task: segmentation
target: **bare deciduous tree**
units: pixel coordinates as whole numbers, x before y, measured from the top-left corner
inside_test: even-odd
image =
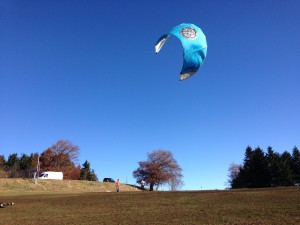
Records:
[[[182,170],[175,159],[170,151],[160,150],[156,150],[148,154],[147,161],[142,161],[138,162],[139,166],[133,173],[133,177],[137,179],[137,183],[143,180],[150,185],[150,191],[154,191],[153,190],[154,185],[158,186],[167,183],[172,180],[180,179],[183,175],[181,173]]]
[[[79,147],[75,145],[73,145],[70,141],[66,140],[59,140],[59,141],[50,147],[49,149],[53,151],[53,153],[58,155],[61,154],[68,155],[69,159],[73,162],[76,163],[78,162],[79,152]]]
[[[184,183],[181,178],[182,177],[175,177],[177,178],[173,178],[169,180],[168,184],[171,191],[176,191],[181,189],[184,184]]]
[[[228,178],[228,186],[231,186],[232,182],[236,179],[239,173],[241,168],[242,168],[242,165],[240,164],[231,163],[228,170],[229,174],[228,175],[229,180]]]

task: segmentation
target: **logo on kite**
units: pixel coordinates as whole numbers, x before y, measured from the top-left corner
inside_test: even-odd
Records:
[[[193,24],[181,24],[174,27],[167,33],[161,36],[158,40],[155,46],[156,55],[160,50],[171,34],[176,37],[181,41],[183,48],[183,65],[182,69],[180,73],[180,80],[184,80],[195,74],[203,64],[206,57],[207,51],[207,45],[206,38],[204,34],[201,29]]]
[[[180,32],[181,35],[186,38],[192,40],[196,39],[197,35],[197,31],[195,29],[188,27],[181,29]]]

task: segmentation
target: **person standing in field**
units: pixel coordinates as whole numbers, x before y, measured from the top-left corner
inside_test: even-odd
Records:
[[[116,192],[119,193],[120,191],[120,183],[119,179],[117,179],[116,184]]]
[[[143,180],[141,182],[141,189],[144,190],[144,187],[146,182]]]

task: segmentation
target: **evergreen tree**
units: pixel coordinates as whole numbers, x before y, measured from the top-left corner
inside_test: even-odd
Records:
[[[228,171],[229,172],[228,179],[229,177],[228,182],[228,184],[232,187],[234,186],[236,189],[238,185],[239,187],[238,181],[237,179],[240,173],[242,168],[244,167],[240,164],[231,163],[229,168]]]
[[[25,178],[29,178],[31,177],[32,167],[32,161],[31,157],[23,153],[19,161],[19,165],[20,173],[19,171],[20,177]]]
[[[80,172],[80,178],[78,179],[83,180],[87,180],[89,172],[90,172],[90,163],[87,161],[86,161],[82,164],[82,168]]]
[[[295,147],[293,148],[292,157],[292,170],[293,178],[292,176],[294,184],[298,183],[299,185],[300,181],[300,153],[297,147]]]
[[[0,170],[4,170],[5,163],[5,159],[4,155],[0,155]]]
[[[5,162],[5,158],[4,155],[0,155],[0,178],[5,178],[6,176],[6,174],[4,170],[6,161]]]
[[[18,178],[19,176],[19,170],[20,172],[19,163],[19,159],[17,153],[13,153],[15,154],[10,154],[5,164],[5,169],[7,172],[9,178]]]
[[[251,170],[251,166],[253,151],[251,147],[249,146],[248,145],[245,152],[244,165],[241,171],[241,178],[238,179],[240,179],[240,183],[243,183],[243,187],[248,187],[252,186],[252,179]]]
[[[269,178],[270,178],[268,168],[268,162],[266,157],[262,149],[258,147],[254,150],[250,163],[251,167],[250,165],[248,176],[252,179],[250,179],[251,181],[250,185],[247,187],[268,187],[270,183]]]
[[[289,152],[285,151],[281,156],[280,171],[280,186],[289,186],[293,184],[292,175],[292,158]]]
[[[80,172],[80,178],[78,179],[83,180],[94,181],[98,181],[98,179],[94,171],[95,170],[91,170],[90,164],[87,160],[81,165],[83,166]]]
[[[280,171],[281,171],[280,167],[281,161],[281,157],[279,153],[274,152],[272,148],[270,147],[268,147],[268,151],[267,156],[269,170],[270,176],[270,186],[274,186],[274,187],[282,185],[280,183]]]
[[[249,145],[246,149],[245,153],[244,164],[240,171],[238,175],[232,182],[232,188],[253,188],[268,187],[270,184],[270,179],[268,167],[268,162],[267,158],[261,148],[257,147],[254,151]]]
[[[89,181],[98,181],[98,179],[96,174],[94,170],[95,169],[92,169],[90,174],[88,178]]]
[[[245,151],[245,154],[243,166],[242,165],[239,172],[231,181],[231,187],[234,188],[245,188],[249,186],[251,182],[250,181],[250,177],[249,179],[248,175],[250,168],[251,165],[250,164],[253,152],[252,148],[249,146],[248,145]]]

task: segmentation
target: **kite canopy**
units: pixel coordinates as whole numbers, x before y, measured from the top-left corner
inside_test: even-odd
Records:
[[[207,45],[206,38],[204,34],[201,29],[193,24],[181,24],[173,28],[167,33],[161,36],[158,40],[155,46],[156,55],[163,46],[171,34],[175,36],[181,41],[183,48],[183,59],[184,57],[183,66],[180,75],[180,80],[186,79],[195,74],[203,63],[206,57],[207,51]]]

